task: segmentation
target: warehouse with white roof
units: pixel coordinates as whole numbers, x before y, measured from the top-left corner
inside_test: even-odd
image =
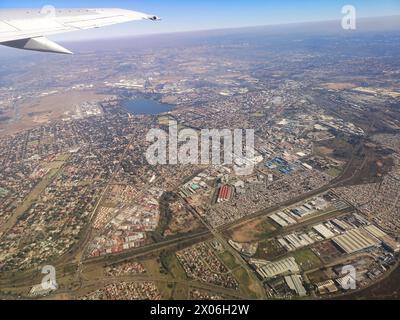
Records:
[[[343,234],[332,239],[334,243],[338,246],[345,252],[348,254],[350,254],[376,246],[380,244],[380,241],[374,237],[369,235],[365,230],[359,229],[352,229]]]
[[[257,272],[259,273],[262,278],[272,278],[276,276],[291,273],[297,273],[301,270],[296,262],[294,257],[290,257],[285,259],[284,259],[274,262],[267,262],[263,265],[262,266],[258,265]]]

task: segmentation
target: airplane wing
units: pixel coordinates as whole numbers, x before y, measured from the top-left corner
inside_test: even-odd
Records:
[[[28,9],[6,10],[0,10],[0,44],[11,47],[27,50],[71,54],[72,52],[62,47],[56,43],[44,37],[45,36],[87,29],[98,28],[115,24],[138,20],[159,20],[158,16],[150,15],[144,13],[121,9],[102,8],[96,9],[56,9],[49,6],[42,9]]]

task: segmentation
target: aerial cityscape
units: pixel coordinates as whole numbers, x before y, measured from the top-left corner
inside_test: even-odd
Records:
[[[332,22],[284,26],[283,30],[273,27],[260,27],[191,32],[67,43],[75,56],[34,53],[5,54],[1,56],[0,75],[0,299],[115,300],[252,300],[285,299],[400,299],[400,18],[391,16],[389,29],[348,32],[332,26]],[[188,132],[248,130],[254,132],[254,155],[243,160],[253,168],[243,174],[238,158],[225,162],[226,152],[218,150],[219,163],[205,161],[153,163],[146,157],[153,143],[148,137],[150,130],[169,133],[172,127],[179,133]],[[53,286],[42,286],[43,268],[54,269]],[[374,25],[379,19],[363,19],[359,26]],[[165,146],[170,157],[173,143],[170,139]],[[225,135],[221,134],[212,142],[223,142]],[[196,155],[204,151],[196,144]],[[178,140],[179,148],[187,140]]]

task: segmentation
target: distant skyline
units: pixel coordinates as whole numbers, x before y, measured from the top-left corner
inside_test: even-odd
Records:
[[[75,0],[65,1],[60,0],[48,1],[19,1],[1,0],[0,8],[40,8],[46,5],[52,5],[59,8],[72,7],[116,7],[139,11],[160,16],[164,19],[156,24],[149,21],[134,22],[95,30],[90,30],[58,36],[52,38],[63,40],[78,40],[82,39],[149,34],[228,28],[307,22],[342,19],[341,8],[345,5],[352,5],[356,7],[358,17],[371,17],[400,15],[400,0],[322,0],[318,1],[314,0],[233,0],[155,0],[109,1],[105,0],[91,1],[79,1]]]

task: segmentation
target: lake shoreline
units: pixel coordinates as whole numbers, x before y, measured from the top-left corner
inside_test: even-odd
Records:
[[[176,106],[159,102],[155,100],[143,98],[136,98],[138,99],[126,100],[122,101],[121,106],[128,112],[134,115],[158,115],[170,112],[174,110]]]

